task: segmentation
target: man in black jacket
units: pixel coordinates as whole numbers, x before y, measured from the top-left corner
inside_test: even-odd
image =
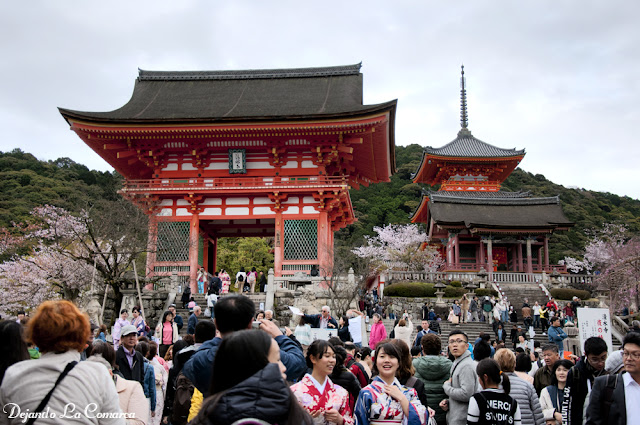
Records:
[[[634,403],[640,391],[640,334],[630,331],[623,340],[623,359],[625,370],[622,374],[600,377],[596,378],[590,397],[590,401],[586,413],[586,424],[626,425],[629,414],[633,414],[637,422],[638,405]]]
[[[121,335],[120,346],[116,352],[116,363],[118,369],[125,379],[137,381],[144,387],[144,359],[141,353],[135,350],[135,347],[138,341],[136,327],[132,325],[127,325],[122,328]]]
[[[587,397],[594,384],[594,380],[599,376],[606,375],[605,366],[608,353],[608,348],[606,343],[602,338],[594,337],[590,337],[585,341],[584,348],[585,356],[578,361],[570,370],[567,376],[567,381],[564,391],[563,414],[563,424],[572,425],[579,425],[583,424],[583,414],[585,403],[589,401]]]

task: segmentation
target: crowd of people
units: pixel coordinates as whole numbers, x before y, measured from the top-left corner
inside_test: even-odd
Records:
[[[588,338],[581,358],[563,359],[561,346],[553,342],[530,351],[529,347],[506,348],[482,333],[474,342],[458,327],[449,334],[445,348],[428,319],[422,320],[417,336],[411,341],[412,321],[405,312],[389,336],[374,312],[370,347],[357,347],[349,336],[347,315],[364,314],[354,309],[335,320],[325,305],[320,314],[301,317],[310,326],[344,331],[327,340],[317,340],[303,346],[288,327],[280,328],[271,311],[257,312],[251,299],[238,294],[221,297],[213,307],[213,320],[195,321],[192,334],[179,339],[175,311],[164,312],[152,337],[137,307],[129,322],[127,311],[120,312],[118,338],[111,344],[98,337],[106,330],[93,329],[87,317],[68,301],[47,301],[40,305],[33,317],[0,322],[1,353],[0,424],[24,423],[33,418],[39,423],[64,423],[67,417],[78,423],[179,424],[230,424],[249,418],[271,424],[458,424],[631,424],[639,418],[640,406],[636,401],[640,387],[640,333],[628,332],[621,349],[608,356],[610,349],[601,338]],[[41,355],[35,360],[30,348]],[[560,328],[560,316],[555,321]]]

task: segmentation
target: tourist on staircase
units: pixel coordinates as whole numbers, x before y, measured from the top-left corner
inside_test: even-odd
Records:
[[[427,335],[428,334],[437,334],[437,333],[430,329],[430,322],[427,320],[422,320],[422,329],[417,335],[415,340],[414,341],[413,346],[416,347],[422,347],[422,343],[421,343],[423,336]]]
[[[523,305],[521,312],[522,312],[524,327],[527,332],[532,325],[533,325],[532,314],[532,310],[528,303],[528,299],[525,299]]]
[[[540,317],[542,334],[545,335],[548,328],[548,314],[549,314],[548,310],[545,305],[545,307],[540,307],[539,310],[539,315]]]
[[[411,335],[413,331],[413,325],[410,319],[407,316],[407,319],[399,319],[397,326],[394,327],[394,338],[400,340],[404,341],[408,347],[412,347],[411,339]]]
[[[221,295],[225,295],[229,293],[230,283],[230,276],[226,270],[222,269],[221,270],[219,276],[222,282],[221,293]]]
[[[485,296],[484,300],[482,304],[482,308],[484,319],[485,322],[490,323],[492,322],[493,316],[492,312],[493,310],[493,305],[488,296]]]
[[[197,273],[197,287],[199,295],[204,293],[204,289],[205,283],[206,282],[208,281],[207,277],[207,273],[204,268],[204,267],[200,266]]]
[[[173,314],[169,311],[165,311],[163,314],[162,319],[155,328],[155,337],[159,342],[159,352],[161,357],[164,357],[169,347],[179,339],[179,335],[176,323],[173,320]]]
[[[470,303],[469,298],[468,300],[467,294],[463,294],[460,300],[461,315],[461,319],[460,322],[465,324],[468,320],[468,314]]]
[[[127,320],[128,316],[128,312],[125,308],[120,311],[120,317],[115,323],[112,336],[115,351],[117,350],[120,344],[121,335],[121,331],[124,326],[130,325],[130,322]]]
[[[145,321],[140,312],[140,307],[136,306],[132,308],[132,316],[131,324],[136,327],[137,332],[139,337],[147,335],[146,329],[146,325]]]
[[[561,327],[561,321],[559,317],[554,317],[551,323],[551,326],[548,331],[548,336],[549,342],[557,345],[560,357],[563,357],[564,347],[563,342],[568,336]]]
[[[451,322],[457,324],[461,323],[461,319],[462,309],[459,300],[454,300],[452,305],[453,313],[457,319],[449,320]]]
[[[185,309],[190,301],[191,297],[191,290],[189,285],[185,283],[185,287],[182,294],[181,299],[183,307],[181,308]]]
[[[175,304],[171,304],[168,309],[171,313],[173,316],[174,323],[175,323],[178,330],[179,333],[180,331],[184,325],[183,319],[180,315],[176,313],[176,306]]]
[[[472,321],[477,322],[479,321],[478,312],[480,308],[478,304],[478,297],[474,295],[473,298],[470,303],[470,309]]]

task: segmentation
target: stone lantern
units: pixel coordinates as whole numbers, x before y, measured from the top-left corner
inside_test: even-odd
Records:
[[[560,277],[561,279],[561,276],[556,267],[553,271],[551,274],[551,283],[553,287],[560,287],[561,282]]]
[[[486,287],[487,278],[488,274],[484,267],[481,267],[477,274],[480,287],[480,288],[485,289]]]
[[[446,307],[446,304],[443,298],[444,293],[444,288],[446,288],[446,285],[440,280],[438,280],[434,287],[436,290],[436,294],[437,298],[436,302],[436,306],[441,307]]]
[[[473,280],[471,280],[465,285],[463,286],[469,291],[468,294],[471,299],[475,294],[475,289],[479,288],[478,287]]]
[[[599,301],[599,303],[598,307],[601,308],[609,308],[608,303],[609,302],[610,290],[607,288],[603,287],[599,287],[595,292],[595,294]]]

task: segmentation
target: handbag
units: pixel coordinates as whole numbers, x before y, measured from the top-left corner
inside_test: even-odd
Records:
[[[37,413],[42,412],[48,403],[54,391],[59,384],[75,366],[79,362],[74,361],[67,364],[65,368],[61,373],[55,383],[53,387],[46,395],[37,407],[32,413],[33,415],[26,424],[28,425],[32,425],[38,417]]]
[[[211,311],[209,307],[207,307],[204,312],[204,317],[208,317],[207,318],[211,317]]]

